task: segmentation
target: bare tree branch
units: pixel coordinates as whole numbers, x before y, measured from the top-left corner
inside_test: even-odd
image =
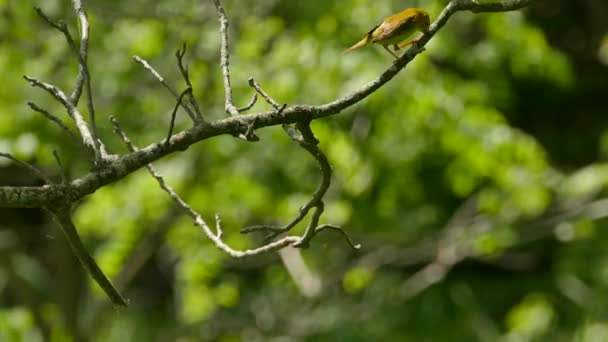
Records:
[[[411,46],[397,62],[392,65],[376,79],[368,83],[358,90],[328,103],[320,105],[289,105],[282,111],[273,110],[254,114],[233,116],[204,125],[198,125],[174,135],[168,144],[164,144],[164,139],[158,143],[154,143],[135,152],[120,156],[103,166],[103,170],[95,170],[65,185],[59,184],[40,187],[0,187],[0,207],[41,207],[60,199],[84,197],[102,186],[120,179],[151,162],[171,153],[184,150],[189,146],[199,141],[223,134],[238,135],[250,128],[254,130],[270,126],[295,123],[304,120],[313,120],[336,114],[364,99],[389,81],[420,53],[421,49],[447,22],[452,15],[459,11],[496,11],[498,6],[502,12],[515,10],[530,4],[532,0],[506,0],[501,2],[481,3],[471,0],[460,0],[450,2],[431,26],[428,33],[423,35],[418,43]]]
[[[42,88],[50,94],[64,106],[67,112],[74,121],[79,132],[84,145],[92,151],[96,157],[101,155],[98,144],[93,140],[95,139],[90,128],[77,108],[65,94],[65,93],[58,88],[50,84],[43,82],[31,77],[24,75],[24,78],[33,86]]]
[[[318,142],[310,130],[308,123],[303,124],[299,124],[298,127],[303,134],[300,136],[293,136],[289,134],[299,145],[313,156],[317,161],[320,167],[322,178],[320,185],[314,193],[312,197],[304,206],[300,208],[299,214],[288,224],[281,227],[277,227],[266,225],[259,225],[247,227],[241,230],[242,233],[248,233],[256,231],[267,231],[271,232],[268,238],[273,238],[281,234],[290,230],[303,220],[312,208],[316,208],[310,223],[306,230],[305,237],[302,242],[304,247],[306,243],[314,235],[318,220],[323,210],[323,197],[329,187],[331,178],[331,169],[328,159],[322,151],[317,145]],[[290,130],[287,126],[285,129]]]
[[[241,258],[253,256],[275,251],[290,245],[293,245],[301,240],[301,237],[289,236],[254,249],[249,249],[241,251],[233,249],[222,240],[222,233],[219,216],[216,216],[217,233],[213,233],[200,214],[193,209],[169,186],[151,164],[145,166],[150,173],[157,181],[162,189],[169,194],[172,200],[190,216],[194,219],[194,223],[202,229],[204,233],[215,245],[219,249],[223,251],[230,256],[234,258]],[[118,134],[129,149],[134,152],[137,149],[131,142],[119,125],[116,119],[112,117],[111,120],[114,127],[114,131]]]
[[[141,149],[137,149],[129,140],[114,118],[111,119],[115,130],[129,148],[130,153],[109,158],[96,134],[95,111],[88,64],[89,22],[81,0],[71,0],[80,25],[80,45],[78,49],[65,24],[53,22],[37,8],[38,14],[53,27],[63,33],[71,48],[76,51],[79,58],[79,70],[74,90],[69,97],[57,87],[28,76],[23,76],[31,85],[45,90],[64,106],[68,114],[74,121],[84,145],[93,152],[96,167],[90,173],[69,182],[54,183],[31,165],[19,161],[7,154],[0,155],[12,159],[31,170],[48,183],[42,186],[24,187],[0,186],[0,207],[42,207],[50,211],[57,222],[62,228],[73,250],[85,268],[116,305],[127,306],[125,301],[104,274],[84,247],[70,216],[72,205],[83,197],[112,182],[119,180],[135,170],[145,166],[161,187],[181,209],[193,218],[195,223],[214,244],[218,248],[234,258],[242,258],[279,250],[287,246],[304,248],[317,233],[327,230],[337,230],[354,249],[359,248],[339,226],[319,223],[324,207],[323,198],[330,184],[331,168],[310,127],[310,121],[339,113],[362,100],[387,83],[423,51],[426,44],[447,22],[452,15],[458,11],[489,12],[516,10],[529,4],[533,0],[506,0],[499,2],[482,2],[475,0],[451,0],[427,32],[392,65],[378,77],[357,90],[333,101],[320,105],[281,105],[275,101],[251,78],[250,85],[272,106],[274,110],[243,116],[238,113],[252,108],[257,99],[257,95],[241,110],[234,105],[230,80],[228,39],[228,22],[221,0],[213,0],[220,25],[220,66],[223,77],[225,96],[225,112],[229,114],[227,118],[208,123],[204,122],[198,105],[194,97],[187,66],[183,62],[185,47],[177,51],[178,67],[188,88],[180,95],[169,87],[161,76],[147,62],[136,56],[133,58],[156,77],[176,98],[177,103],[173,112],[168,137]],[[303,206],[295,219],[283,227],[257,226],[246,228],[242,232],[260,231],[270,231],[272,239],[288,231],[304,219],[314,207],[309,223],[302,236],[288,236],[256,248],[241,251],[233,249],[222,240],[221,220],[216,214],[216,233],[211,229],[199,213],[194,210],[167,184],[150,163],[168,154],[186,149],[194,143],[223,134],[230,134],[251,141],[258,140],[254,130],[281,124],[288,135],[315,158],[321,170],[321,182],[309,201]],[[192,128],[172,135],[177,108],[181,105],[195,123]],[[432,263],[419,276],[430,279],[441,279],[453,264]],[[77,108],[83,89],[87,92],[87,106],[90,117],[90,127]],[[31,108],[43,114],[67,131],[67,127],[57,118],[31,104]],[[182,100],[188,93],[189,105]],[[57,154],[57,162],[62,167]]]
[[[322,200],[330,184],[331,176],[331,168],[326,156],[318,146],[318,142],[310,128],[310,121],[298,121],[296,125],[301,134],[299,134],[292,128],[288,125],[284,123],[283,128],[290,138],[296,142],[316,159],[320,166],[322,174],[322,182],[310,201],[301,208],[298,216],[288,224],[282,227],[275,227],[267,225],[260,225],[243,228],[241,233],[249,233],[255,231],[272,231],[268,238],[271,239],[290,230],[298,224],[308,213],[310,209],[315,208],[313,215],[301,241],[293,246],[296,247],[307,247],[308,243],[316,233],[319,219],[324,209],[324,205]],[[250,86],[256,90],[279,114],[285,109],[286,105],[282,106],[263,90],[261,86],[251,77],[249,81]],[[337,226],[332,226],[338,228]]]
[[[95,116],[95,110],[91,85],[91,79],[88,67],[89,24],[86,12],[81,0],[72,0],[72,4],[79,23],[80,33],[80,48],[78,48],[67,27],[64,22],[53,22],[39,7],[34,7],[37,14],[51,26],[63,33],[70,47],[78,59],[78,73],[77,78],[73,92],[68,98],[69,102],[75,107],[77,107],[84,87],[87,94],[87,107],[90,118],[90,133],[94,145],[95,159],[97,164],[102,163],[107,156],[103,154],[103,150],[101,143],[97,137],[97,132]]]
[[[214,5],[215,5],[220,26],[220,35],[221,39],[220,48],[220,66],[223,77],[225,97],[225,111],[229,116],[238,117],[240,112],[234,104],[232,94],[232,89],[230,77],[228,40],[228,22],[225,11],[220,0],[213,0]],[[253,122],[245,125],[245,134],[242,132],[237,132],[233,134],[241,139],[248,141],[258,141],[259,137],[255,133],[255,128]]]

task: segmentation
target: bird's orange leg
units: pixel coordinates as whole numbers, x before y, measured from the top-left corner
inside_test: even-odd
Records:
[[[383,48],[391,54],[394,58],[398,60],[399,58],[396,54],[389,49],[388,46],[384,45],[382,45]]]
[[[415,39],[408,42],[404,43],[398,45],[399,48],[403,48],[410,45],[417,43],[420,41],[420,38],[416,39]]]

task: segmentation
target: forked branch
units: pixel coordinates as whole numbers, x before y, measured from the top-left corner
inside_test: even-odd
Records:
[[[216,215],[216,233],[213,232],[201,215],[189,206],[164,180],[151,164],[145,165],[149,172],[157,181],[159,185],[182,210],[194,219],[195,225],[202,229],[204,233],[215,245],[219,249],[223,251],[232,257],[237,258],[241,258],[258,255],[275,251],[290,245],[294,245],[301,241],[301,237],[293,236],[285,237],[277,241],[271,242],[257,248],[244,250],[236,250],[227,245],[222,239],[222,232],[221,221],[218,215]],[[125,132],[121,129],[116,119],[112,116],[111,120],[115,131],[131,151],[136,151],[137,149],[127,136]]]
[[[424,46],[447,22],[451,16],[460,11],[484,12],[509,11],[516,10],[530,4],[533,0],[508,0],[489,2],[482,2],[474,0],[454,0],[449,3],[429,29],[428,33],[424,34],[416,45],[412,46],[393,64],[377,78],[351,93],[323,105],[295,105],[287,106],[282,110],[274,110],[244,115],[232,116],[203,125],[198,125],[174,135],[169,144],[165,144],[165,139],[125,155],[118,156],[104,165],[103,170],[95,170],[67,184],[52,185],[45,187],[0,187],[0,207],[42,207],[59,199],[72,198],[81,198],[110,183],[118,180],[146,165],[176,151],[183,151],[194,143],[220,135],[227,134],[238,136],[265,127],[287,124],[292,124],[305,120],[313,120],[337,114],[364,99],[388,82],[419,54]],[[179,95],[175,91],[174,95],[177,101]],[[219,5],[219,0],[212,0]],[[92,139],[85,140],[91,143]]]
[[[31,85],[45,90],[64,106],[68,114],[74,121],[81,140],[93,152],[96,167],[86,175],[68,182],[50,183],[40,186],[20,187],[0,186],[0,207],[39,207],[48,208],[65,231],[75,252],[85,267],[115,303],[125,306],[125,302],[83,247],[70,218],[70,210],[74,203],[110,183],[116,181],[145,166],[164,189],[179,206],[194,219],[195,223],[217,247],[232,256],[238,258],[274,251],[287,246],[306,247],[311,239],[319,232],[333,230],[340,232],[353,248],[358,248],[340,227],[327,224],[319,224],[324,208],[323,198],[330,184],[331,170],[328,159],[318,146],[318,142],[310,128],[310,121],[337,114],[366,98],[392,79],[421,52],[426,44],[448,21],[455,13],[461,11],[484,12],[510,11],[519,9],[530,4],[533,0],[507,0],[490,2],[475,0],[451,0],[426,33],[383,73],[356,91],[322,105],[280,105],[264,92],[254,80],[249,84],[272,106],[273,110],[245,115],[238,114],[250,109],[256,104],[257,96],[253,97],[249,104],[239,109],[234,105],[230,80],[228,37],[228,22],[224,8],[220,0],[212,0],[216,8],[220,25],[220,67],[223,77],[225,95],[224,110],[229,114],[227,118],[207,123],[203,121],[200,109],[194,98],[187,67],[183,61],[185,47],[176,54],[179,69],[187,87],[181,95],[171,89],[160,75],[145,61],[137,57],[133,57],[148,70],[172,93],[178,106],[183,107],[195,124],[190,128],[172,135],[173,123],[168,137],[140,149],[133,147],[114,119],[115,129],[129,147],[130,153],[117,156],[108,156],[96,134],[95,117],[90,74],[88,69],[89,23],[81,0],[71,0],[80,26],[80,39],[78,49],[65,24],[53,22],[38,9],[40,16],[53,27],[63,33],[70,47],[78,56],[79,70],[73,92],[68,96],[58,87],[31,77],[24,76]],[[310,199],[291,222],[282,227],[258,226],[245,228],[243,232],[260,231],[269,232],[272,238],[289,231],[310,214],[310,221],[302,236],[288,236],[254,249],[237,251],[223,243],[220,219],[216,216],[216,232],[212,231],[203,218],[176,194],[153,168],[150,163],[176,151],[183,151],[194,143],[220,135],[229,134],[251,141],[257,140],[255,132],[258,128],[281,125],[289,136],[315,158],[321,170],[321,183]],[[90,122],[86,122],[78,108],[78,101],[85,90]],[[67,126],[46,111],[33,105],[33,109],[43,114],[67,131]],[[182,101],[186,95],[189,101]]]
[[[316,233],[328,228],[341,231],[341,232],[352,247],[358,249],[360,245],[355,245],[342,228],[335,225],[324,225],[320,230],[319,220],[324,208],[323,198],[330,185],[332,171],[328,160],[324,153],[318,146],[319,142],[314,135],[311,129],[309,120],[303,120],[296,123],[296,129],[286,124],[282,125],[287,135],[315,158],[320,167],[322,178],[320,185],[314,193],[312,197],[304,206],[300,208],[299,213],[291,222],[281,227],[277,227],[268,225],[259,225],[246,227],[241,230],[242,233],[249,233],[257,231],[265,231],[270,232],[265,240],[270,240],[281,234],[291,230],[306,217],[311,209],[315,209],[311,217],[311,219],[300,241],[292,246],[297,247],[307,247],[309,242]],[[286,105],[281,105],[275,100],[251,77],[248,84],[269,104],[274,108],[278,115],[286,108]]]

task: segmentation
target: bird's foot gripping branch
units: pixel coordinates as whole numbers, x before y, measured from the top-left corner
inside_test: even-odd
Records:
[[[113,302],[120,306],[127,303],[86,250],[71,219],[72,207],[86,196],[111,183],[120,180],[136,170],[146,167],[162,188],[217,247],[232,257],[239,258],[275,251],[288,246],[306,247],[319,232],[330,230],[340,233],[352,248],[357,248],[343,229],[335,225],[319,223],[324,207],[323,199],[330,185],[332,171],[329,160],[320,148],[310,125],[313,120],[337,114],[364,99],[388,82],[419,54],[427,43],[448,21],[458,11],[493,12],[517,10],[530,4],[532,0],[507,0],[501,1],[451,0],[432,24],[428,25],[428,15],[423,15],[412,25],[409,20],[416,16],[405,15],[407,24],[424,33],[421,37],[400,46],[414,44],[400,56],[395,55],[397,61],[376,78],[352,93],[320,105],[290,105],[280,104],[267,94],[254,79],[250,79],[250,85],[255,91],[251,101],[243,107],[237,107],[233,102],[230,74],[227,16],[220,0],[211,0],[215,6],[219,22],[220,46],[220,66],[224,87],[224,107],[227,117],[219,120],[211,120],[203,116],[204,108],[196,99],[188,68],[184,62],[185,46],[176,53],[178,70],[185,84],[183,91],[174,90],[151,64],[138,56],[133,58],[168,91],[175,101],[169,122],[168,132],[155,143],[139,149],[132,144],[113,116],[111,120],[114,130],[129,148],[129,153],[116,155],[107,153],[103,139],[97,132],[96,115],[91,73],[89,69],[89,22],[82,0],[71,0],[78,22],[78,42],[64,23],[53,21],[40,10],[35,9],[41,18],[64,36],[78,66],[78,74],[70,92],[29,75],[24,77],[29,84],[46,92],[61,105],[76,128],[75,132],[59,117],[31,101],[29,107],[54,123],[82,147],[82,152],[90,164],[90,172],[76,179],[68,179],[66,171],[60,181],[54,181],[32,165],[22,161],[7,153],[0,153],[0,157],[8,158],[27,169],[44,182],[42,186],[0,186],[0,207],[40,207],[49,211],[63,230],[74,252],[85,268]],[[219,216],[215,216],[215,231],[210,228],[201,215],[190,206],[167,184],[150,163],[174,152],[185,150],[194,143],[221,135],[233,135],[247,141],[259,141],[255,131],[260,128],[281,125],[288,136],[315,159],[321,169],[321,182],[309,201],[303,205],[294,219],[283,226],[260,225],[243,228],[242,233],[263,232],[267,234],[266,242],[260,247],[248,250],[235,250],[222,241],[222,228]],[[394,22],[390,20],[380,32],[375,28],[364,39],[365,43],[376,42],[384,46],[398,46],[406,37],[402,34],[392,40],[382,40],[378,38]],[[175,117],[180,108],[187,114],[192,123],[191,128],[175,133]],[[242,115],[254,108],[259,95],[272,106],[272,110]],[[306,217],[310,217],[303,235],[278,236],[288,233]],[[82,113],[79,105],[83,94],[88,120]],[[58,152],[54,152],[59,169],[64,169]]]

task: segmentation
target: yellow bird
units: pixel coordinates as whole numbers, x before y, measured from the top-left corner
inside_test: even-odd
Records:
[[[414,8],[410,8],[385,18],[382,22],[369,31],[363,39],[342,53],[345,54],[357,49],[368,45],[372,43],[379,44],[391,54],[396,60],[400,58],[387,47],[391,46],[397,50],[419,41],[419,39],[415,39],[405,43],[399,44],[417,31],[428,32],[430,24],[430,19],[428,13],[422,9]]]

